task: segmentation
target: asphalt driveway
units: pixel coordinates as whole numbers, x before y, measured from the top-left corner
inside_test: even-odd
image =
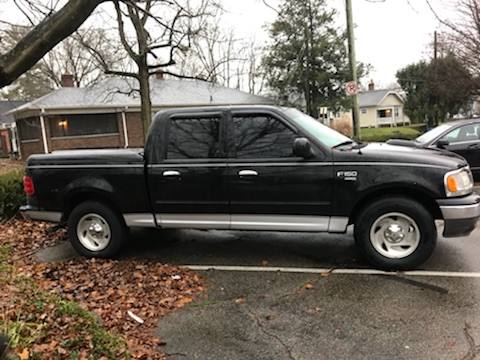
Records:
[[[474,359],[480,349],[480,292],[480,226],[470,237],[458,239],[440,239],[436,252],[422,270],[436,271],[435,276],[375,275],[352,274],[340,275],[327,272],[321,274],[269,272],[272,267],[315,269],[370,269],[355,247],[351,235],[332,235],[190,230],[160,232],[136,231],[122,257],[149,258],[173,264],[206,266],[223,265],[239,267],[236,271],[202,271],[208,290],[191,305],[160,320],[157,332],[166,344],[162,350],[172,359],[383,359]],[[67,243],[38,254],[42,260],[61,259],[76,255]],[[257,266],[260,271],[253,272],[241,271],[244,266]]]

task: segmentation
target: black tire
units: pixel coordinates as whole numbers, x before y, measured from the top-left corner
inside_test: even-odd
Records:
[[[361,212],[356,221],[354,234],[356,242],[370,263],[379,268],[386,270],[407,270],[415,268],[424,263],[432,254],[436,245],[437,237],[437,231],[434,218],[432,216],[423,205],[409,198],[397,197],[379,199],[370,204]],[[401,249],[407,255],[409,250],[414,252],[402,258],[393,258],[385,256],[374,247],[375,240],[371,240],[371,231],[377,220],[382,219],[383,216],[395,213],[403,214],[407,216],[415,222],[420,234],[418,246],[405,247]],[[391,251],[384,245],[383,245],[385,252]],[[380,234],[379,227],[375,226]]]
[[[68,220],[68,235],[72,245],[78,253],[86,257],[108,258],[112,258],[119,252],[126,240],[128,235],[128,231],[122,217],[105,204],[93,201],[87,201],[75,207],[71,213]],[[82,219],[91,214],[95,215],[102,220],[103,226],[106,223],[105,229],[108,229],[109,236],[101,239],[107,244],[97,250],[88,248],[83,244],[78,235],[80,230],[78,229],[79,223]]]

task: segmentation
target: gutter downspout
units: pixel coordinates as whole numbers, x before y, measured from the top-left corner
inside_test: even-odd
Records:
[[[45,110],[42,107],[40,117],[41,128],[43,141],[44,150],[44,153],[47,154],[49,153],[48,144],[47,140],[46,131],[44,117]]]
[[[124,147],[127,148],[129,147],[129,142],[127,125],[126,120],[126,112],[128,108],[128,106],[126,106],[122,111],[121,116],[122,114],[122,119],[124,138]]]

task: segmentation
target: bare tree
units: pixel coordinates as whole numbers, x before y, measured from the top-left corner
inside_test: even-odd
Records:
[[[458,60],[477,78],[477,87],[480,89],[480,0],[458,0],[455,7],[458,15],[456,21],[441,18],[433,6],[430,0],[426,0],[430,8],[437,18],[444,26],[445,30],[441,35],[438,49],[442,52],[453,53]]]
[[[220,24],[220,21],[222,13],[220,11],[215,14],[216,21],[211,22],[201,29],[199,35],[193,38],[192,45],[188,51],[183,53],[181,59],[177,65],[180,73],[185,74],[196,74],[214,83],[228,87],[235,86],[246,90],[254,94],[262,89],[261,85],[262,81],[260,71],[260,49],[256,44],[254,40],[248,41],[236,37],[234,31],[223,29]]]
[[[51,50],[59,43],[76,31],[86,20],[98,6],[106,0],[69,0],[60,10],[46,14],[42,21],[35,26],[11,49],[0,55],[0,88],[9,85],[21,75],[31,68]]]
[[[43,95],[55,88],[61,86],[61,74],[72,74],[75,86],[88,86],[100,81],[104,74],[95,57],[81,45],[83,41],[98,51],[110,66],[123,61],[120,43],[108,37],[104,29],[90,28],[78,31],[62,42],[48,53],[35,65],[10,86],[3,89],[3,97],[10,99],[20,99],[30,100]],[[0,31],[0,52],[13,47],[30,30],[30,26],[10,25]]]
[[[189,1],[169,0],[146,0],[142,2],[126,1],[113,1],[115,9],[120,41],[128,56],[133,62],[135,69],[130,70],[112,68],[98,51],[85,42],[83,43],[98,59],[106,74],[115,75],[138,80],[141,103],[141,114],[145,132],[148,131],[152,119],[151,92],[149,79],[153,75],[160,73],[180,78],[197,79],[198,77],[173,72],[170,68],[176,64],[176,54],[185,51],[190,47],[193,37],[197,36],[206,17],[210,16],[210,8],[214,3],[210,0],[203,0],[194,8],[189,6]],[[133,38],[128,37],[130,33],[134,34]]]

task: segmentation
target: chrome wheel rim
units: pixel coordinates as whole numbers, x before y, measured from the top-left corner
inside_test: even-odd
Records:
[[[86,215],[81,218],[77,225],[77,236],[81,244],[87,249],[94,252],[102,251],[109,245],[111,238],[111,232],[110,227],[106,220],[100,215],[91,213]]]
[[[370,236],[370,240],[375,250],[383,256],[392,259],[400,259],[405,258],[414,253],[420,244],[421,234],[417,223],[410,217],[401,213],[388,213],[378,218],[371,227]]]

